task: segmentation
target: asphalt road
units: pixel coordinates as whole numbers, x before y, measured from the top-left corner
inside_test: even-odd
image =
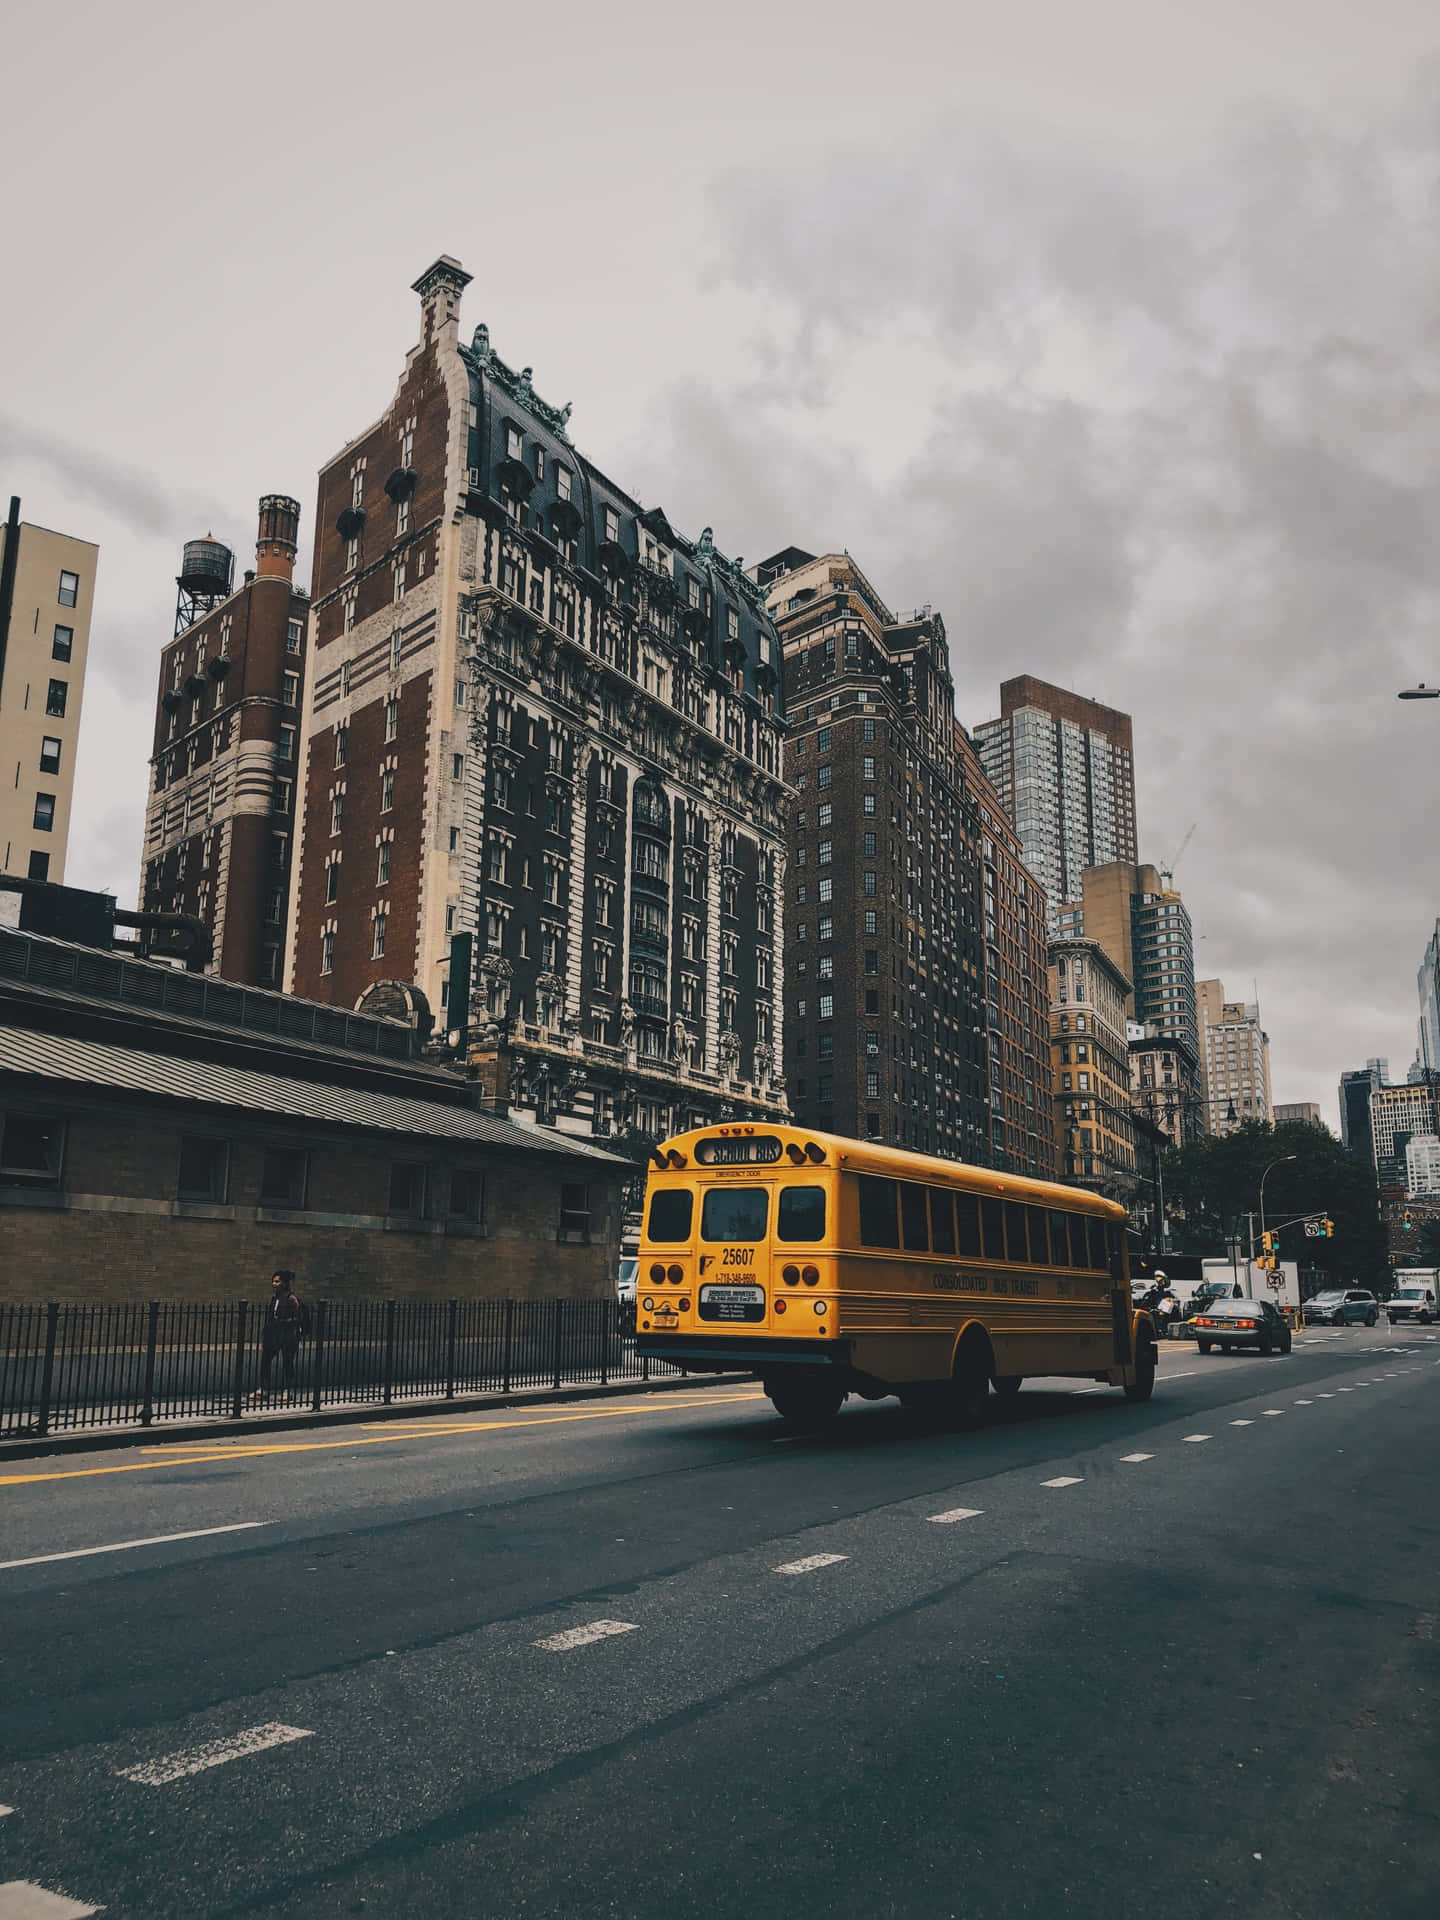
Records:
[[[1357,1329],[1302,1336],[1290,1358],[1208,1357],[1174,1344],[1148,1407],[1069,1383],[1033,1384],[981,1434],[922,1436],[894,1403],[852,1403],[824,1438],[791,1438],[752,1387],[0,1464],[0,1848],[0,1920],[378,1916],[856,1916],[1157,1916],[1159,1920],[1348,1915],[1431,1920],[1440,1909],[1440,1339]]]

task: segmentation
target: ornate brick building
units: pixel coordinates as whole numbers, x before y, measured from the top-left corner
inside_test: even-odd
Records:
[[[207,970],[241,984],[278,986],[283,975],[286,909],[295,811],[295,779],[306,649],[307,596],[292,584],[300,506],[286,496],[270,495],[260,501],[256,565],[237,592],[229,592],[230,553],[216,541],[190,542],[181,576],[177,631],[161,658],[140,893],[142,911],[185,914],[201,920],[213,935],[213,957]]]
[[[759,591],[705,534],[692,542],[617,486],[572,445],[568,418],[493,352],[485,326],[462,344],[457,311],[468,276],[446,256],[417,281],[423,331],[388,410],[321,471],[315,548],[312,662],[306,705],[303,800],[289,982],[299,994],[351,1004],[395,984],[441,1008],[497,1102],[521,1116],[571,1131],[662,1133],[721,1115],[781,1112],[780,917],[786,796],[780,773],[779,648]],[[454,936],[471,936],[472,984],[450,991]]]

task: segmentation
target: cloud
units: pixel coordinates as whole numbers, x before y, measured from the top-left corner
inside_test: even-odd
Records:
[[[973,725],[998,711],[998,680],[1027,669],[1134,712],[1142,858],[1161,859],[1200,821],[1178,879],[1205,939],[1197,965],[1240,994],[1259,976],[1279,1096],[1330,1099],[1340,1069],[1377,1051],[1408,1058],[1415,966],[1437,907],[1431,837],[1437,783],[1433,709],[1396,706],[1395,689],[1440,668],[1440,69],[1430,68],[1385,123],[1350,129],[1256,108],[1186,142],[1111,145],[1018,126],[952,126],[883,157],[857,152],[770,177],[732,175],[720,195],[720,284],[750,301],[755,335],[744,374],[667,394],[643,428],[650,470],[674,464],[682,506],[723,497],[748,549],[846,546],[895,602],[937,604],[951,636],[961,716]],[[895,422],[911,422],[908,450],[895,458]]]
[[[165,490],[142,468],[110,459],[7,415],[0,414],[0,460],[13,472],[31,468],[50,475],[70,505],[92,505],[131,533],[174,540],[193,536],[194,526],[201,520],[220,524],[225,509],[196,495],[182,497]]]

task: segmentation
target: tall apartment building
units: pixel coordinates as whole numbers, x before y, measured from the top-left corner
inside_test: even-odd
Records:
[[[286,495],[268,495],[260,500],[255,566],[233,590],[230,550],[211,539],[187,543],[178,589],[176,633],[161,653],[139,901],[143,911],[184,914],[200,920],[212,933],[212,956],[207,971],[240,984],[277,987],[283,975],[308,616],[308,596],[293,583],[300,506]]]
[[[957,749],[952,678],[944,622],[930,610],[897,620],[847,553],[815,557],[791,547],[757,567],[782,642],[787,738],[784,773],[795,795],[790,818],[790,896],[786,910],[786,1085],[801,1123],[982,1164],[990,1158],[989,1066],[984,1023],[986,969],[981,930],[981,818]]]
[[[1413,1134],[1405,1146],[1405,1188],[1408,1195],[1417,1198],[1440,1198],[1440,1134]]]
[[[1440,1114],[1437,1110],[1437,1089],[1440,1085],[1440,1076],[1426,1073],[1422,1079],[1402,1085],[1373,1087],[1369,1103],[1373,1159],[1382,1192],[1404,1192],[1407,1181],[1407,1150],[1411,1140],[1440,1133]]]
[[[1045,890],[1025,865],[1019,836],[983,770],[968,734],[956,721],[957,751],[980,817],[982,832],[981,903],[985,961],[985,1030],[989,1060],[991,1165],[1053,1179],[1057,1165],[1050,1040],[1047,917]]]
[[[1270,1123],[1272,1115],[1269,1040],[1260,1023],[1258,1003],[1227,1002],[1219,979],[1196,982],[1196,998],[1200,1022],[1201,1064],[1204,1077],[1205,1131],[1213,1135],[1223,1134],[1250,1120]]]
[[[1200,1081],[1200,1036],[1194,972],[1193,926],[1181,895],[1153,865],[1113,862],[1084,870],[1080,902],[1061,907],[1056,919],[1059,936],[1097,939],[1114,962],[1133,982],[1130,1015],[1135,1022],[1173,1043],[1182,1077],[1176,1100],[1184,1119],[1183,1140],[1197,1138],[1204,1122],[1204,1102]]]
[[[1375,1057],[1368,1060],[1364,1068],[1342,1073],[1339,1089],[1339,1107],[1342,1144],[1365,1160],[1373,1162],[1374,1148],[1370,1114],[1370,1097],[1374,1089],[1388,1085],[1390,1081],[1388,1058]]]
[[[99,550],[93,543],[20,521],[20,498],[11,496],[8,520],[0,533],[0,777],[0,871],[55,883],[64,881],[76,754]]]
[[[1026,864],[1046,890],[1053,931],[1062,905],[1081,900],[1084,869],[1137,860],[1132,721],[1128,715],[1025,674],[1001,684],[1001,717],[975,728],[972,736],[985,771],[1020,834]]]
[[[1053,1110],[1061,1179],[1127,1198],[1136,1179],[1135,1129],[1132,1121],[1126,1008],[1132,985],[1097,941],[1086,938],[1051,941],[1049,949],[1050,1027],[1053,1082]]]
[[[1419,1034],[1417,1056],[1422,1068],[1440,1072],[1440,919],[1437,920],[1425,949],[1417,976],[1417,986],[1419,1002]]]
[[[298,857],[287,982],[296,993],[347,1004],[393,995],[445,1011],[491,1097],[520,1117],[574,1132],[664,1132],[717,1117],[784,1113],[780,968],[787,798],[780,771],[779,648],[758,587],[703,534],[693,541],[617,486],[572,444],[568,417],[493,351],[484,325],[462,343],[457,312],[470,275],[444,256],[416,281],[422,331],[386,411],[324,467],[319,480]],[[473,985],[450,981],[453,935],[472,939]]]

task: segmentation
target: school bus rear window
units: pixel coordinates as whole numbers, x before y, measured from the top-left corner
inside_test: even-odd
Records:
[[[726,1187],[707,1189],[702,1208],[701,1239],[712,1244],[760,1241],[765,1238],[767,1229],[768,1193],[763,1187]]]
[[[648,1237],[654,1243],[677,1243],[690,1239],[693,1214],[693,1192],[681,1189],[660,1189],[652,1195],[649,1214]]]
[[[824,1239],[826,1231],[826,1189],[822,1186],[790,1186],[781,1190],[778,1204],[777,1237],[780,1242],[817,1242]]]

